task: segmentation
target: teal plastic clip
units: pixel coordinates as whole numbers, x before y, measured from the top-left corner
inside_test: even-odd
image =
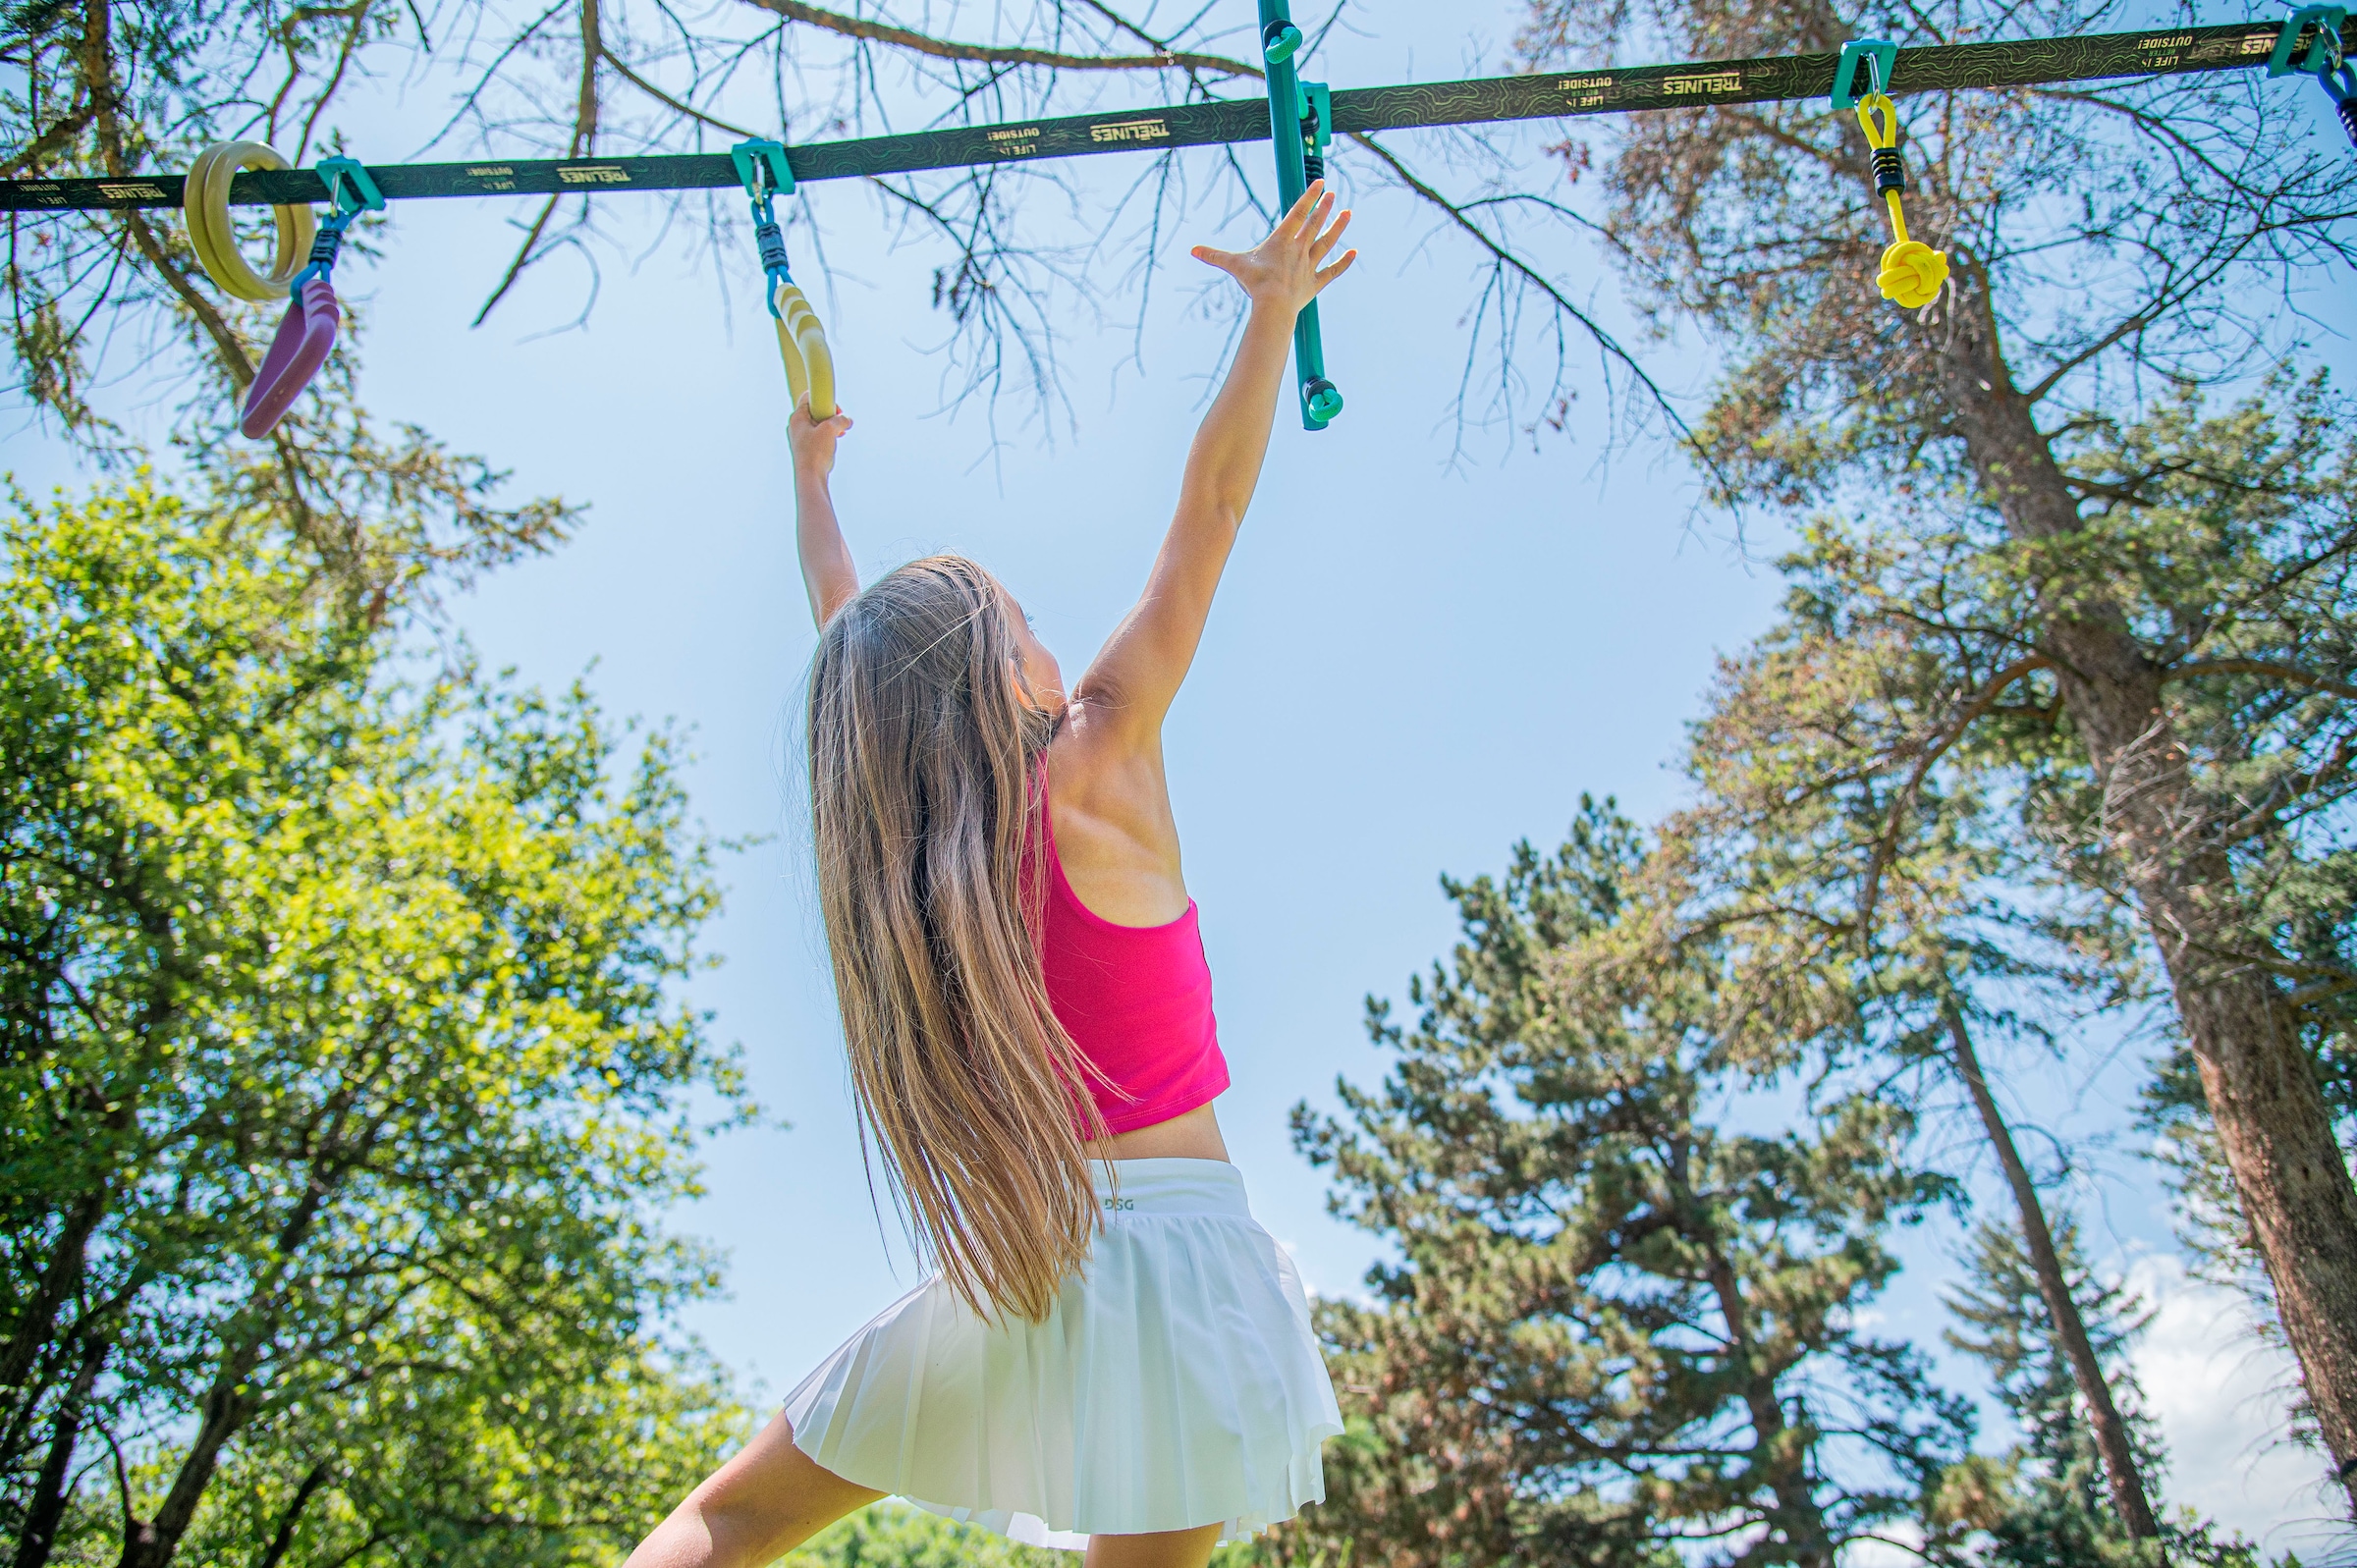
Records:
[[[1321,158],[1331,142],[1333,118],[1330,83],[1301,81],[1298,84],[1299,119],[1306,128],[1314,120],[1314,132],[1305,133],[1305,151]]]
[[[2267,76],[2275,79],[2297,71],[2325,78],[2341,66],[2340,35],[2347,17],[2346,7],[2333,5],[2309,5],[2296,8],[2282,27],[2270,57]],[[2307,51],[2294,57],[2298,39],[2307,26],[2313,22],[2318,28]]]
[[[385,198],[363,165],[356,160],[346,156],[334,156],[320,160],[316,170],[327,188],[329,201],[334,212],[347,218],[363,210],[383,211],[386,205]]]
[[[1886,40],[1866,39],[1843,43],[1836,67],[1832,93],[1832,108],[1836,111],[1856,108],[1860,94],[1855,90],[1857,73],[1861,64],[1869,64],[1868,93],[1889,91],[1894,71],[1898,45]]]
[[[731,158],[748,196],[757,201],[769,196],[792,194],[795,189],[795,181],[788,161],[785,147],[779,141],[751,138],[732,146]],[[765,174],[767,189],[761,186]]]

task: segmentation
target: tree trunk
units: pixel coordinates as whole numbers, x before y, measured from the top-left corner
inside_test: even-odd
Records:
[[[258,1342],[231,1354],[201,1404],[196,1431],[169,1490],[153,1518],[128,1537],[117,1568],[168,1568],[218,1467],[223,1449],[251,1418],[256,1402],[251,1394],[240,1392],[261,1358]]]
[[[2276,1309],[2338,1480],[2357,1514],[2357,1195],[2292,1009],[2269,975],[2211,956],[2230,948],[2239,894],[2163,701],[2162,678],[2118,611],[2098,599],[2076,596],[2046,608],[2042,647],[2054,658],[2063,702],[2104,790],[2104,845],[2125,865],[2129,890],[2162,953],[2220,1140],[2273,1287]],[[2004,361],[1981,281],[1966,258],[1927,341],[1978,482],[2016,539],[2046,541],[2079,529],[2078,506]]]
[[[2160,1532],[2123,1422],[2065,1277],[2037,1190],[1990,1090],[1962,1017],[1951,1006],[1946,1017],[1959,1074],[1963,1078],[2016,1203],[2024,1242],[2058,1341],[2087,1410],[2116,1510],[2131,1539],[2158,1539]]]
[[[12,1444],[21,1420],[31,1420],[29,1402],[36,1391],[28,1386],[36,1360],[53,1338],[57,1313],[82,1280],[90,1239],[107,1208],[109,1194],[103,1185],[84,1191],[65,1217],[57,1241],[36,1286],[0,1349],[0,1391]]]
[[[1708,1276],[1725,1322],[1730,1358],[1747,1363],[1741,1392],[1754,1436],[1749,1467],[1757,1484],[1775,1498],[1762,1521],[1783,1540],[1793,1568],[1835,1568],[1836,1551],[1811,1474],[1813,1435],[1806,1431],[1795,1431],[1786,1420],[1774,1375],[1757,1365],[1749,1312],[1732,1268],[1713,1238],[1708,1243]],[[1696,1208],[1689,1193],[1683,1195],[1690,1208]]]
[[[329,1479],[329,1469],[325,1461],[314,1464],[299,1485],[292,1498],[282,1511],[271,1541],[255,1568],[278,1568],[292,1544],[302,1514],[311,1498]]]
[[[197,1428],[162,1504],[143,1530],[129,1534],[117,1568],[168,1568],[217,1470],[224,1447],[251,1421],[261,1401],[250,1381],[286,1307],[280,1288],[308,1237],[331,1191],[373,1146],[391,1111],[378,1115],[347,1148],[339,1147],[333,1160],[316,1154],[305,1190],[282,1223],[274,1240],[275,1264],[232,1324],[214,1379],[199,1407]],[[327,1120],[335,1126],[360,1093],[356,1081],[338,1093]]]
[[[41,1568],[49,1561],[69,1496],[68,1478],[85,1404],[109,1350],[108,1340],[86,1340],[78,1372],[53,1419],[51,1440],[27,1507],[12,1568]]]

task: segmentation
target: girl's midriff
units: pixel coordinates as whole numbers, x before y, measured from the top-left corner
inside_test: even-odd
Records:
[[[1214,1106],[1207,1104],[1167,1120],[1083,1145],[1089,1158],[1108,1161],[1170,1158],[1187,1158],[1227,1162],[1230,1157],[1217,1122]]]

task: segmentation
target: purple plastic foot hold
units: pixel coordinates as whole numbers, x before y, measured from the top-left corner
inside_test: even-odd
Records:
[[[341,310],[331,284],[323,276],[307,279],[283,318],[245,404],[239,429],[250,440],[268,435],[311,380],[334,348]]]

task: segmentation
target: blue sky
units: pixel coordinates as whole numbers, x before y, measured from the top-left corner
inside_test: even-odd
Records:
[[[1755,518],[1745,552],[1726,517],[1697,512],[1685,468],[1654,440],[1608,446],[1593,376],[1574,409],[1571,435],[1457,430],[1452,414],[1478,269],[1406,196],[1379,186],[1345,148],[1333,169],[1357,205],[1362,262],[1324,304],[1329,367],[1349,406],[1317,436],[1282,414],[1263,484],[1168,738],[1171,780],[1234,1082],[1219,1112],[1259,1213],[1322,1292],[1353,1289],[1373,1245],[1324,1215],[1322,1181],[1288,1147],[1287,1110],[1382,1070],[1358,1022],[1366,994],[1397,996],[1455,936],[1436,876],[1499,869],[1517,838],[1552,845],[1588,790],[1646,820],[1682,798],[1675,757],[1720,652],[1739,647],[1775,611],[1774,525]],[[648,206],[619,195],[595,307],[575,330],[583,279],[561,262],[529,277],[481,330],[466,325],[508,259],[517,213],[492,202],[414,202],[379,224],[383,258],[347,260],[337,281],[363,313],[362,401],[514,469],[516,495],[558,493],[591,507],[575,544],[491,577],[454,613],[486,661],[554,686],[582,674],[614,714],[675,719],[694,734],[693,806],[715,834],[770,838],[724,864],[729,903],[707,940],[726,964],[693,987],[722,1036],[740,1043],[772,1126],[712,1145],[709,1198],[677,1218],[728,1252],[730,1298],[697,1309],[691,1326],[772,1397],[914,1277],[868,1207],[803,844],[795,724],[812,635],[793,559],[783,379],[742,240],[726,292]],[[1226,345],[1226,323],[1195,292],[1188,243],[1249,243],[1253,222],[1187,224],[1164,242],[1165,280],[1134,336],[1123,319],[1062,321],[1068,413],[1047,426],[972,405],[945,411],[929,249],[897,246],[861,189],[807,187],[831,271],[820,276],[805,234],[794,250],[838,352],[843,401],[859,420],[838,466],[837,502],[863,571],[942,548],[975,555],[1014,588],[1069,670],[1080,666],[1135,594],[1167,517],[1183,453]],[[2097,1244],[2165,1308],[2146,1356],[2187,1498],[2256,1533],[2319,1514],[2311,1462],[2269,1447],[2280,1366],[2241,1336],[2229,1304],[2185,1283],[2171,1260],[2165,1197],[2126,1130],[2134,1057],[2013,1068],[2016,1108],[2091,1149],[2076,1190]],[[1320,64],[1339,82],[1432,79],[1497,66],[1514,7],[1369,8]],[[1891,1329],[1932,1339],[1951,1230],[1939,1225],[1906,1238],[1911,1270],[1881,1309]],[[72,459],[19,414],[7,429],[7,463],[27,483],[80,482]],[[374,102],[365,121],[407,150],[439,102],[418,84]],[[1676,389],[1699,393],[1710,367],[1692,344],[1641,350]],[[1607,321],[1639,342],[1594,257],[1568,257]],[[124,385],[159,439],[173,399],[137,379]],[[1124,177],[1098,159],[1082,189]]]

